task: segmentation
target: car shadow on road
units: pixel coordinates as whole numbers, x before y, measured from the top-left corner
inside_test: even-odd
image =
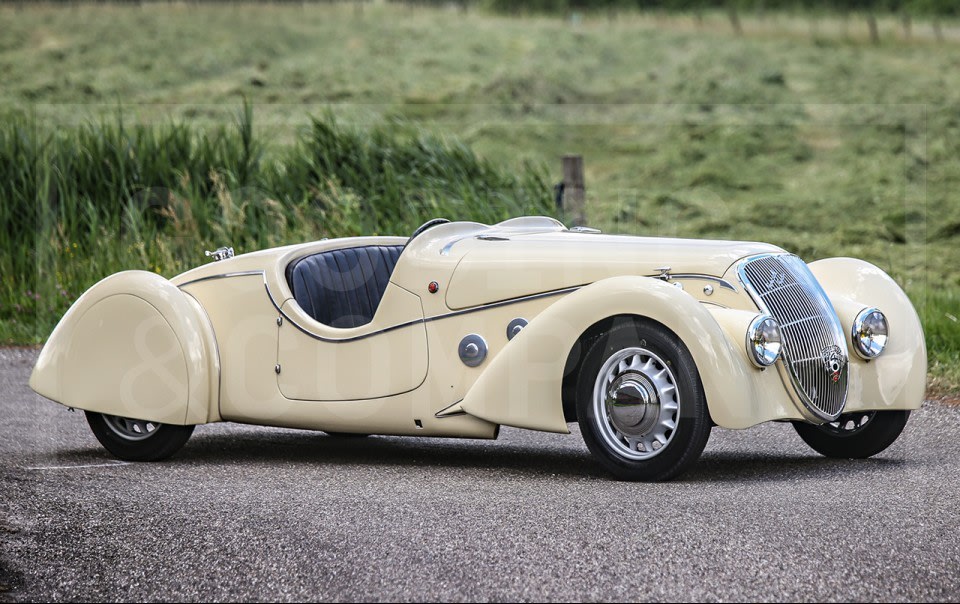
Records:
[[[686,473],[679,478],[679,482],[763,482],[792,481],[809,478],[821,479],[862,477],[867,474],[885,473],[908,464],[905,460],[885,458],[854,459],[836,459],[823,457],[813,453],[807,455],[721,452],[708,452]]]
[[[528,445],[505,442],[432,438],[330,436],[321,433],[288,431],[281,433],[214,434],[200,436],[193,441],[173,460],[183,463],[267,463],[351,466],[389,466],[483,470],[538,476],[559,476],[589,480],[609,480],[610,476],[604,472],[584,446],[538,442]],[[759,482],[794,481],[800,478],[846,478],[890,471],[909,463],[901,459],[877,458],[862,460],[829,459],[815,454],[712,452],[708,450],[694,466],[676,480],[682,483],[724,482]]]
[[[187,467],[198,466],[248,464],[254,466],[354,467],[407,467],[425,471],[436,469],[454,469],[517,474],[545,478],[558,476],[586,480],[611,480],[581,443],[568,443],[561,439],[527,444],[470,439],[330,436],[320,432],[287,430],[255,432],[223,432],[197,435],[173,458],[163,463]],[[908,464],[906,460],[886,458],[859,460],[830,459],[813,454],[715,451],[708,450],[689,470],[674,481],[679,484],[712,483],[786,482],[810,478],[820,479],[861,477],[867,474],[889,472]],[[45,460],[52,463],[69,458],[71,463],[100,464],[107,467],[116,460],[97,446],[60,451],[55,459]]]
[[[287,465],[388,466],[506,471],[534,476],[558,475],[591,479],[605,478],[586,450],[563,447],[530,447],[485,440],[437,438],[331,436],[317,432],[288,432],[281,433],[212,434],[193,439],[172,461],[187,463],[233,463],[242,462],[267,464],[280,463]]]

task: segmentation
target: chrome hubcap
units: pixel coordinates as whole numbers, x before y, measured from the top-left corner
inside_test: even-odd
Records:
[[[103,417],[106,424],[114,433],[125,440],[134,441],[141,441],[146,439],[155,434],[160,425],[159,423],[108,415],[103,414]]]
[[[676,430],[679,410],[679,400],[675,378],[668,365],[658,356],[643,348],[628,348],[617,352],[607,360],[599,372],[594,390],[593,401],[594,420],[605,442],[617,454],[630,460],[644,460],[655,456],[669,444]]]

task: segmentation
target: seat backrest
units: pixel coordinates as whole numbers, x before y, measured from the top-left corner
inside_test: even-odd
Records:
[[[323,252],[299,258],[287,266],[286,275],[295,299],[302,309],[319,322],[333,327],[344,328],[356,327],[370,322],[375,314],[386,289],[403,247],[403,245],[389,246],[370,246],[349,248]]]

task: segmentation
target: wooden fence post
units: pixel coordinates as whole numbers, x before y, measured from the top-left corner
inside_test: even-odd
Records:
[[[570,226],[585,226],[586,221],[585,208],[585,192],[583,159],[582,155],[565,155],[562,159],[562,168],[563,172],[562,191],[563,212]]]
[[[738,36],[743,36],[743,30],[741,22],[739,16],[735,7],[731,4],[728,8],[727,11],[730,22],[734,32]]]
[[[879,44],[880,40],[877,22],[875,16],[871,13],[867,13],[867,21],[871,42],[875,44]]]
[[[909,13],[904,12],[901,16],[901,22],[905,39],[910,40],[912,36],[912,22],[911,17]]]

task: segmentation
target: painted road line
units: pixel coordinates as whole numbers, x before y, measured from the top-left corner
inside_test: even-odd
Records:
[[[95,464],[83,465],[61,466],[26,467],[25,470],[58,470],[81,469],[87,468],[108,467],[130,465],[129,462],[113,462],[109,463]]]

